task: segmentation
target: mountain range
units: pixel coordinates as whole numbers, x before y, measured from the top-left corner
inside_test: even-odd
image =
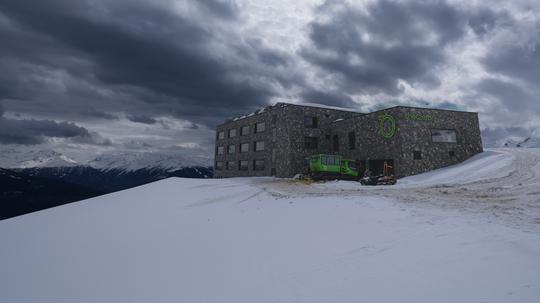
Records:
[[[0,219],[7,218],[103,194],[114,192],[171,177],[200,178],[211,178],[213,174],[209,159],[202,157],[188,157],[173,153],[119,153],[98,155],[86,161],[77,160],[53,150],[31,150],[23,151],[12,149],[0,150],[0,168],[2,168],[0,176]]]

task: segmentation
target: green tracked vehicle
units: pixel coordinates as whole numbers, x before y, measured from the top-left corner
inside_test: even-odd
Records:
[[[331,180],[335,179],[354,180],[359,180],[360,176],[356,160],[346,159],[338,155],[317,154],[309,157],[309,175],[314,180]]]

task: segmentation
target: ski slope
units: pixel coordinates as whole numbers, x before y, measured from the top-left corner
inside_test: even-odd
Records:
[[[0,222],[0,291],[3,302],[338,302],[540,302],[540,179],[539,150],[491,150],[457,166],[403,179],[395,187],[361,187],[358,183],[341,181],[307,185],[295,181],[271,178],[191,179],[172,178],[123,191],[6,220]],[[518,211],[504,209],[500,205],[522,209]]]

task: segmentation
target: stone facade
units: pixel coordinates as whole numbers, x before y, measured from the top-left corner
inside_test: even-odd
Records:
[[[362,170],[369,168],[375,173],[380,173],[384,161],[392,165],[394,174],[399,177],[415,174],[461,162],[482,150],[477,113],[405,107],[395,107],[380,111],[366,114],[329,108],[279,103],[252,114],[231,120],[217,126],[214,171],[215,177],[264,176],[291,177],[298,173],[306,172],[305,158],[317,153],[334,154],[357,160]],[[255,124],[264,123],[264,131],[255,132]],[[243,134],[241,129],[249,125],[249,132]],[[229,153],[228,146],[234,146],[234,152]]]
[[[347,158],[359,160],[362,170],[368,168],[370,162],[377,164],[374,173],[380,173],[381,163],[387,160],[391,160],[394,174],[398,177],[408,176],[459,163],[476,154],[483,151],[478,118],[478,113],[406,107],[396,107],[337,122],[332,127],[333,136],[337,136],[339,144],[338,150],[332,149],[332,153],[341,155]],[[393,133],[381,131],[385,123],[392,124],[392,120],[394,124]],[[356,141],[353,150],[349,144],[349,133],[353,133]],[[447,140],[438,140],[437,135],[440,131],[449,134]]]

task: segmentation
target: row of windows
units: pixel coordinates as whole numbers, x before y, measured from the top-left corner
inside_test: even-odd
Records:
[[[256,141],[252,143],[253,148],[252,150],[256,152],[263,151],[265,150],[265,142],[263,141]],[[239,145],[239,149],[240,153],[244,153],[249,152],[249,149],[250,143],[242,143]],[[236,145],[232,144],[231,145],[227,145],[226,148],[227,154],[234,154],[236,151]],[[218,146],[216,152],[217,155],[223,155],[225,152],[225,146]]]
[[[249,162],[251,161],[246,160],[241,160],[237,161],[216,161],[215,166],[215,170],[232,170],[236,169],[242,171],[248,171],[249,169]],[[265,170],[265,160],[263,159],[257,159],[252,161],[252,170],[259,171]]]
[[[227,138],[232,138],[237,136],[237,129],[233,128],[234,129],[229,129],[227,132],[223,131],[219,131],[217,135],[217,140],[225,139],[227,134]],[[254,133],[260,133],[265,131],[265,122],[260,122],[253,125]],[[240,127],[240,136],[243,136],[251,134],[250,133],[251,126],[250,125],[247,125]]]

